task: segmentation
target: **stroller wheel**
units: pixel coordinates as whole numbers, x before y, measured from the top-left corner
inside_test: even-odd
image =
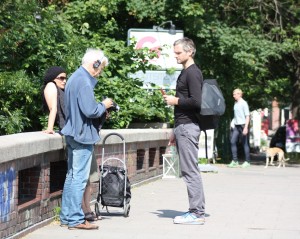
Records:
[[[130,204],[125,204],[124,209],[124,217],[128,217],[129,216],[130,208]]]
[[[99,216],[100,218],[100,212],[98,203],[95,203],[95,213],[98,219]]]

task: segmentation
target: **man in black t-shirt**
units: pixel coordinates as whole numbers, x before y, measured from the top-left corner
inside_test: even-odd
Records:
[[[164,95],[165,102],[169,105],[174,105],[175,127],[173,133],[170,138],[169,145],[176,145],[177,147],[182,176],[187,186],[189,202],[189,208],[187,212],[180,216],[175,217],[173,221],[176,224],[194,224],[203,225],[205,222],[205,198],[203,188],[202,180],[198,166],[198,148],[200,133],[200,129],[197,121],[196,114],[200,110],[201,104],[201,92],[203,81],[201,70],[196,65],[194,62],[194,56],[196,51],[195,46],[192,40],[187,38],[183,38],[174,42],[174,49],[175,57],[178,63],[183,65],[183,69],[177,80],[175,96],[168,95]]]

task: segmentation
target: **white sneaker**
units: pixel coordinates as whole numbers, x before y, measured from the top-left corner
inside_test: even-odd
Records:
[[[203,225],[205,222],[205,218],[203,217],[197,217],[194,213],[188,212],[187,212],[181,216],[176,216],[173,221],[175,225],[176,224],[182,224],[199,225]]]

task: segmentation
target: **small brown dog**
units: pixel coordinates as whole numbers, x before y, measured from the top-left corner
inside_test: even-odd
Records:
[[[273,162],[275,156],[277,155],[279,164],[278,167],[278,168],[282,165],[284,168],[285,166],[285,161],[290,160],[288,159],[289,158],[285,159],[283,150],[281,148],[275,147],[273,148],[268,148],[266,151],[266,164],[265,168],[267,168],[269,164],[269,158],[271,158],[270,163],[270,165],[274,165]]]

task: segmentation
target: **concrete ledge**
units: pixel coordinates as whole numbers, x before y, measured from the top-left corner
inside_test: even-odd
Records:
[[[44,133],[40,131],[41,132],[33,132],[14,134],[12,135],[0,136],[0,163],[8,162],[15,159],[22,158],[38,154],[61,149],[63,148],[63,144],[61,135],[57,134],[53,135]],[[120,129],[116,130],[101,130],[101,141],[97,144],[103,144],[102,139],[107,135],[114,132],[121,134],[124,138],[126,143],[134,142],[149,141],[165,140],[169,139],[170,134],[172,130],[170,129]],[[114,144],[120,142],[120,138],[112,136],[106,140],[105,144]]]
[[[32,132],[15,134],[3,136],[0,136],[0,163],[7,162],[18,158],[22,158],[30,156],[59,149],[62,149],[63,146],[62,141],[62,137],[58,134],[53,135],[44,133],[40,131],[41,132]]]
[[[103,142],[104,137],[110,133],[116,133],[120,134],[124,137],[125,141],[129,143],[134,142],[150,141],[165,140],[169,139],[170,135],[172,131],[171,129],[120,129],[116,130],[102,130],[101,133],[101,139],[99,143],[100,144],[104,143]],[[120,139],[116,136],[112,136],[108,138],[107,139],[105,143],[106,144],[114,144],[120,142]]]

